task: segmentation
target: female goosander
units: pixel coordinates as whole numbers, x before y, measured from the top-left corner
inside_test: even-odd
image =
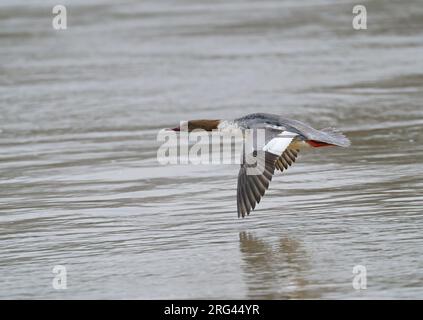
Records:
[[[315,129],[308,125],[299,121],[284,118],[277,115],[264,113],[255,113],[233,120],[192,120],[185,124],[188,131],[192,131],[196,129],[202,129],[208,131],[216,130],[221,131],[235,129],[252,132],[253,137],[259,128],[265,131],[264,146],[254,145],[250,153],[244,154],[238,176],[237,191],[237,203],[238,217],[244,217],[250,213],[260,201],[268,187],[274,173],[275,169],[282,171],[288,169],[295,161],[300,150],[306,147],[324,147],[329,146],[350,147],[350,140],[335,128],[327,128],[320,130]],[[262,159],[262,166],[252,159]],[[182,127],[175,127],[173,131],[180,131]]]

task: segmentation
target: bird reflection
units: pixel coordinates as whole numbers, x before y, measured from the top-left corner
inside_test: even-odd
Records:
[[[246,232],[240,232],[239,236],[240,242],[240,251],[243,262],[242,267],[246,284],[248,288],[248,295],[250,299],[313,299],[319,297],[319,293],[311,289],[307,277],[310,275],[309,258],[301,243],[297,240],[286,237],[280,237],[278,241],[273,245],[256,237],[252,233]]]

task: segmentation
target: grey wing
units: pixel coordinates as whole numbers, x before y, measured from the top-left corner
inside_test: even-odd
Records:
[[[256,151],[251,154],[246,155],[245,160],[241,165],[238,176],[237,193],[237,201],[238,217],[244,217],[250,213],[260,201],[265,192],[268,188],[271,180],[274,173],[276,160],[277,160],[279,156],[266,151]]]
[[[278,129],[266,127],[264,141],[258,143],[256,140],[258,136],[255,129],[250,137],[253,139],[252,146],[253,152],[246,154],[245,149],[242,153],[243,158],[241,161],[241,166],[238,177],[237,192],[237,199],[238,217],[244,217],[250,213],[260,201],[269,187],[275,168],[281,170],[294,162],[298,153],[296,149],[292,148],[292,142],[297,135],[294,133]]]
[[[275,164],[276,169],[280,170],[282,172],[287,169],[295,162],[299,152],[299,149],[296,149],[291,146],[293,145],[290,145],[277,160]]]

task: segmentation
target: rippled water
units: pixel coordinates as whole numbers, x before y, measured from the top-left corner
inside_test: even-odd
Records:
[[[356,31],[351,28],[353,1],[219,1],[212,4],[196,1],[95,1],[64,1],[68,11],[68,30],[55,32],[51,26],[53,1],[6,1],[0,3],[0,298],[338,298],[423,298],[423,194],[422,190],[423,60],[423,8],[419,1],[362,1],[368,12],[368,30]],[[191,118],[231,118],[258,111],[276,113],[310,123],[317,128],[335,126],[345,131],[354,145],[347,149],[318,149],[302,153],[296,164],[282,175],[275,176],[265,198],[247,219],[236,218],[236,165],[208,166],[179,165],[161,166],[156,161],[157,131]],[[367,290],[358,291],[352,288],[353,268],[358,264],[367,267]],[[53,266],[64,265],[67,269],[67,290],[52,289]]]

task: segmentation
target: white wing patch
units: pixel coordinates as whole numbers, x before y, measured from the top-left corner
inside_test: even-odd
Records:
[[[263,147],[263,151],[267,151],[273,154],[277,155],[281,155],[290,144],[297,134],[287,131],[285,131],[275,137],[271,140]]]

